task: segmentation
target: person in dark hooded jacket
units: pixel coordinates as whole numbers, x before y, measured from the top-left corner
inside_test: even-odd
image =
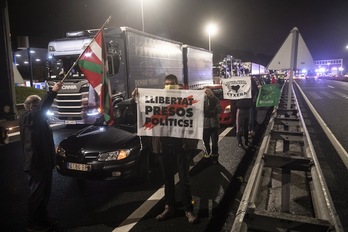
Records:
[[[28,231],[42,230],[46,230],[53,226],[54,222],[48,218],[48,213],[47,209],[49,198],[51,193],[52,179],[52,171],[55,166],[55,149],[52,130],[46,119],[46,115],[47,111],[52,104],[58,92],[62,86],[62,82],[56,82],[52,89],[48,91],[43,100],[37,95],[32,95],[28,96],[24,103],[25,111],[20,117],[19,122],[20,132],[20,136],[24,157],[24,171],[26,174],[29,184],[28,215]]]

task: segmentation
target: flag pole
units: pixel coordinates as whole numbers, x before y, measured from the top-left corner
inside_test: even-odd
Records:
[[[85,50],[88,48],[95,39],[96,35],[98,35],[98,34],[109,22],[111,18],[111,16],[109,16],[102,26],[98,31],[96,34],[86,47],[84,51],[80,53],[77,59],[76,60],[64,76],[62,80],[61,79],[62,84],[66,78],[70,73],[72,70],[77,64],[77,63],[80,59]]]

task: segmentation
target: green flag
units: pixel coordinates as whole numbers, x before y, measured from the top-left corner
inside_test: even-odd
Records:
[[[256,107],[269,107],[278,105],[280,97],[280,86],[277,84],[263,84],[261,88],[258,95],[256,105]]]

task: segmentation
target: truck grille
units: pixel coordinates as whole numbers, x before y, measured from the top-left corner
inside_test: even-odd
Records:
[[[88,92],[84,92],[80,93],[71,93],[57,94],[57,96],[54,101],[54,103],[52,107],[56,108],[57,115],[60,120],[81,120],[83,119],[84,109],[87,105],[88,100],[87,95],[88,97]]]

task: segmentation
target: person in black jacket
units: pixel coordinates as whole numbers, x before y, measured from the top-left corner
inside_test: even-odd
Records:
[[[52,131],[46,119],[46,113],[53,102],[58,92],[62,86],[62,82],[56,82],[52,89],[48,91],[43,100],[37,95],[32,95],[28,96],[24,103],[25,111],[19,118],[20,136],[24,157],[24,171],[26,174],[29,184],[28,215],[28,231],[46,230],[53,226],[57,223],[48,218],[48,213],[47,209],[49,198],[51,193],[52,179],[52,171],[55,166],[55,148]]]
[[[238,141],[238,145],[239,147],[243,147],[242,137],[244,137],[244,144],[247,148],[249,145],[248,137],[249,127],[250,111],[253,105],[253,98],[254,100],[257,93],[257,90],[256,85],[254,85],[252,80],[251,85],[251,98],[247,98],[239,99],[237,101],[237,111],[236,126],[237,124],[236,131],[236,136]]]
[[[214,165],[218,163],[219,150],[218,145],[218,130],[220,127],[219,115],[221,112],[221,107],[219,99],[215,96],[212,90],[208,87],[205,88],[204,109],[204,119],[203,140],[204,144],[208,157],[209,155]],[[212,146],[209,145],[211,140]]]

